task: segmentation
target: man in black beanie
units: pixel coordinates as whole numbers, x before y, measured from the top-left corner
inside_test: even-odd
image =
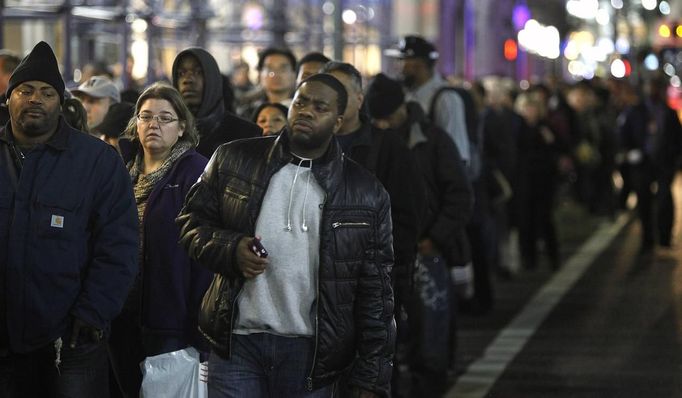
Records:
[[[454,143],[445,132],[427,119],[420,105],[414,102],[404,102],[404,96],[400,83],[380,73],[369,86],[365,99],[373,124],[378,128],[395,130],[414,155],[417,166],[426,187],[427,201],[427,214],[422,220],[418,243],[418,265],[415,292],[405,304],[410,338],[409,361],[412,378],[412,396],[439,397],[446,389],[447,372],[453,349],[450,338],[453,332],[451,318],[454,313],[451,309],[449,267],[462,264],[460,259],[469,251],[465,228],[472,211],[473,197],[465,172],[464,164]],[[422,286],[422,274],[429,275],[428,281],[435,281],[435,286],[431,284]],[[443,299],[425,303],[423,297],[438,297],[439,293]]]
[[[137,212],[129,177],[119,157],[111,147],[103,142],[68,126],[61,115],[61,105],[64,99],[64,85],[54,53],[47,43],[41,41],[22,61],[11,76],[7,93],[10,123],[0,130],[0,397],[64,396],[75,397],[108,397],[108,364],[106,341],[110,322],[120,311],[137,270]]]

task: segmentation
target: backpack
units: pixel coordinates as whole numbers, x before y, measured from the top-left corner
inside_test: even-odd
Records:
[[[483,137],[478,121],[478,114],[473,97],[467,89],[445,85],[439,88],[432,98],[428,112],[429,119],[433,122],[435,121],[435,105],[441,94],[447,91],[452,91],[459,95],[464,105],[465,116],[465,120],[467,131],[467,135],[470,147],[470,162],[467,171],[470,181],[476,181],[480,176],[482,171]]]

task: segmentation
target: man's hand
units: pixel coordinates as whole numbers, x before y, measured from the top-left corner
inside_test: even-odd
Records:
[[[426,238],[418,242],[418,250],[419,254],[426,256],[432,256],[435,251],[435,245],[433,242],[430,238]]]
[[[73,318],[73,323],[71,335],[69,345],[72,349],[76,347],[78,343],[79,336],[84,335],[86,339],[94,343],[97,343],[101,341],[103,336],[103,332],[96,328],[77,318]]]
[[[244,237],[239,242],[236,249],[236,259],[239,269],[245,278],[250,279],[255,277],[263,273],[267,267],[268,261],[266,258],[262,258],[256,255],[250,248],[250,242],[254,237]]]

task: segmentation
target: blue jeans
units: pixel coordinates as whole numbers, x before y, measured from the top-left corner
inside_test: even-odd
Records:
[[[263,333],[247,335],[232,335],[232,354],[230,359],[225,359],[211,351],[208,366],[208,398],[264,398],[268,397],[315,398],[328,398],[332,396],[333,386],[328,386],[312,391],[307,391],[307,381],[313,361],[314,339],[303,337],[284,337]]]
[[[52,344],[26,354],[20,354],[10,353],[6,356],[0,357],[0,397],[14,398],[27,397],[67,397],[71,398],[82,397],[109,397],[108,382],[108,360],[106,346],[106,341],[81,344],[71,349],[65,340],[61,352],[61,362],[58,370],[55,366],[56,352]]]

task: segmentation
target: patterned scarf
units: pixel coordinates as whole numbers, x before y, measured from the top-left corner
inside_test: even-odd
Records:
[[[163,163],[160,168],[149,174],[145,175],[141,174],[144,169],[144,155],[142,151],[139,151],[134,160],[128,166],[131,179],[134,185],[134,192],[138,213],[140,241],[139,249],[140,261],[140,265],[142,265],[143,245],[144,240],[143,231],[143,220],[148,198],[155,187],[164,177],[174,164],[177,159],[188,150],[192,148],[192,144],[185,141],[178,141],[171,150],[168,157]]]

